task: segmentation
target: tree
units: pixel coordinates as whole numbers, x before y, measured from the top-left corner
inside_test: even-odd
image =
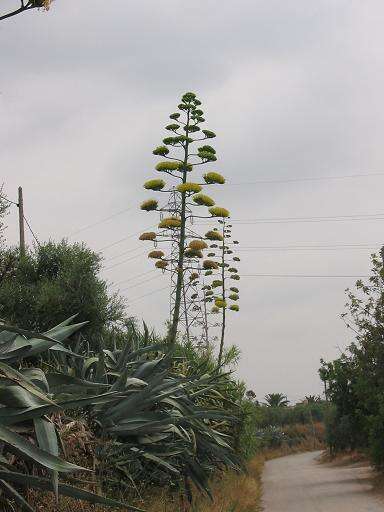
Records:
[[[379,466],[384,466],[384,443],[382,433],[382,425],[384,421],[384,276],[383,258],[384,254],[382,249],[381,256],[372,255],[372,274],[367,283],[358,279],[354,291],[347,289],[346,313],[341,314],[348,328],[354,333],[355,339],[338,359],[330,362],[321,361],[322,365],[319,371],[320,376],[325,384],[327,397],[333,405],[334,410],[327,427],[329,444],[332,451],[361,448],[368,450],[374,463]]]
[[[160,221],[157,232],[146,232],[141,235],[139,239],[152,241],[155,245],[165,243],[170,245],[170,250],[167,255],[161,250],[150,251],[148,257],[157,260],[155,266],[164,272],[168,271],[174,277],[172,315],[168,336],[169,343],[175,343],[180,316],[183,288],[189,282],[197,279],[201,270],[199,260],[203,258],[203,251],[208,247],[205,241],[221,239],[216,232],[209,231],[203,236],[197,234],[193,228],[194,218],[225,218],[230,215],[227,209],[216,206],[212,198],[202,193],[203,187],[226,182],[222,175],[215,172],[208,172],[203,177],[204,183],[187,181],[189,176],[197,167],[217,160],[215,148],[206,144],[194,149],[196,143],[211,139],[216,136],[212,131],[200,128],[205,121],[200,101],[194,93],[188,92],[182,96],[181,102],[178,106],[179,111],[169,115],[173,122],[164,127],[174,135],[163,139],[163,144],[154,150],[153,154],[166,159],[156,164],[156,170],[171,177],[179,183],[167,189],[164,179],[152,179],[144,183],[145,189],[167,194],[168,202],[160,207],[156,199],[145,200],[141,205],[142,211],[160,211]],[[218,269],[217,263],[206,259],[202,265],[203,270]],[[196,208],[209,207],[209,217],[195,214]],[[170,147],[173,151],[170,155]]]
[[[287,399],[286,395],[285,395],[281,393],[272,393],[266,395],[265,398],[266,405],[270,407],[284,407],[288,406],[289,402]]]
[[[77,312],[79,321],[90,321],[86,331],[90,336],[101,335],[104,327],[123,318],[123,302],[115,295],[109,296],[106,283],[97,276],[101,265],[99,256],[82,244],[69,244],[64,241],[60,243],[49,242],[27,252],[25,258],[19,259],[18,249],[8,249],[0,252],[0,317],[15,325],[20,325],[29,330],[44,332],[53,324],[58,324],[64,319]]]
[[[8,12],[0,16],[0,21],[17,15],[29,10],[34,9],[41,9],[46,11],[50,8],[51,0],[21,0],[18,8],[14,10]]]

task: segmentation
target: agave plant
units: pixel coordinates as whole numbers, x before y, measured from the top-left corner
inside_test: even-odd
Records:
[[[116,479],[116,473],[120,475],[119,486],[122,481],[133,482],[135,487],[142,482],[183,486],[188,496],[191,481],[199,490],[209,493],[208,479],[212,471],[218,467],[240,468],[240,463],[231,447],[231,434],[236,418],[226,411],[231,408],[220,389],[229,382],[226,375],[202,366],[191,369],[181,357],[175,355],[173,351],[163,352],[165,343],[153,344],[147,331],[139,343],[133,334],[123,350],[100,350],[100,354],[90,354],[83,359],[72,360],[74,365],[66,376],[61,373],[47,375],[51,390],[58,400],[68,400],[67,395],[76,392],[79,399],[88,402],[87,410],[98,434],[104,441],[99,450],[99,460],[105,461],[102,468],[104,482],[111,486]],[[87,394],[97,388],[109,399],[92,401]]]
[[[23,363],[26,358],[34,358],[48,351],[77,356],[62,343],[72,334],[79,330],[83,324],[70,324],[74,317],[72,317],[44,334],[33,333],[17,328],[0,324],[0,439],[1,443],[0,460],[0,487],[4,494],[14,501],[21,510],[34,511],[21,492],[19,487],[31,487],[54,492],[57,498],[61,494],[96,503],[113,506],[121,506],[133,511],[138,509],[75,487],[59,483],[59,473],[68,473],[85,469],[64,460],[59,456],[59,443],[54,423],[49,419],[49,414],[70,409],[78,409],[88,403],[102,402],[110,397],[103,394],[85,399],[58,401],[53,397],[47,377],[41,368],[36,368]],[[34,465],[42,470],[48,476],[36,476],[22,470],[31,460]],[[10,454],[16,454],[17,464],[13,464]]]

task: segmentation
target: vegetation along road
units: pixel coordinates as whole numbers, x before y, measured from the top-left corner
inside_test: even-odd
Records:
[[[265,512],[378,512],[383,510],[384,503],[372,494],[371,469],[367,466],[359,464],[339,466],[327,464],[320,464],[317,459],[321,452],[312,452],[275,459],[267,462],[263,477]]]

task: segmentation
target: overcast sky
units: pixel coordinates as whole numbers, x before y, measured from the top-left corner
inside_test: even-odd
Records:
[[[366,275],[370,270],[369,253],[383,241],[382,220],[331,220],[318,222],[242,223],[259,219],[361,215],[384,213],[382,194],[384,176],[323,180],[288,181],[294,179],[384,173],[383,151],[384,91],[384,5],[380,0],[198,0],[188,3],[174,0],[131,2],[124,0],[56,0],[49,13],[33,11],[0,23],[1,76],[0,81],[0,166],[9,198],[16,199],[18,185],[23,185],[26,215],[40,240],[61,239],[94,222],[131,207],[127,212],[72,236],[71,241],[83,240],[97,251],[126,237],[130,237],[104,250],[105,267],[122,263],[102,273],[106,279],[119,285],[128,300],[130,313],[161,329],[168,314],[168,291],[157,291],[167,285],[167,278],[155,273],[134,278],[152,269],[135,234],[156,222],[156,215],[140,212],[137,206],[146,196],[141,183],[154,175],[152,150],[165,135],[163,128],[183,91],[194,90],[202,99],[208,128],[218,133],[215,143],[219,159],[214,168],[226,176],[229,184],[214,190],[217,203],[231,209],[235,236],[241,243],[241,313],[231,315],[227,343],[237,343],[243,354],[237,373],[260,398],[268,392],[285,392],[292,401],[322,390],[317,373],[320,357],[333,358],[352,340],[339,317],[345,302],[344,288],[353,285],[354,278],[244,277],[249,274]],[[9,218],[8,238],[11,243],[17,242],[17,212],[13,209]],[[366,247],[326,249],[326,244],[366,244]],[[2,6],[16,6],[17,0],[2,0]],[[282,180],[276,183],[245,184],[265,180]]]

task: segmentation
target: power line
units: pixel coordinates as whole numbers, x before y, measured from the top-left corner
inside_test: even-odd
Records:
[[[68,238],[73,236],[83,231],[99,225],[120,215],[132,209],[134,207],[130,207],[110,215],[91,224],[85,226],[67,235]]]
[[[340,278],[357,279],[368,278],[371,276],[365,275],[316,275],[294,274],[258,274],[245,274],[241,277],[261,277],[284,278],[306,278],[327,279]]]
[[[384,176],[384,172],[376,172],[374,173],[357,174],[334,176],[303,177],[291,178],[272,180],[259,180],[248,182],[228,183],[224,184],[230,186],[235,186],[267,184],[271,184],[288,183],[295,182],[318,181],[332,180],[349,179],[371,177]]]
[[[144,252],[138,254],[134,256],[124,260],[120,262],[105,268],[104,269],[105,271],[110,270],[116,267],[133,260],[144,255],[148,251],[144,251]]]
[[[115,255],[111,257],[105,259],[104,261],[110,261],[125,255],[136,251],[143,248],[141,247],[143,246],[138,246],[138,247],[131,249],[117,255]]]
[[[0,199],[4,200],[10,203],[11,204],[18,206],[18,203],[9,199],[8,198],[4,196],[0,196]]]
[[[162,277],[162,275],[160,274],[158,275],[157,275],[148,279],[135,284],[119,290],[121,292],[123,292],[130,289],[135,288],[142,285]]]
[[[133,237],[139,235],[144,231],[142,230],[141,230],[137,232],[122,238],[123,239],[120,239],[99,249],[97,252],[101,252],[120,243],[124,242],[124,241]],[[154,227],[158,225],[156,224],[155,224],[143,229],[145,231]]]
[[[116,283],[112,283],[111,286],[117,286],[124,283],[132,281],[150,273],[152,273],[156,271],[156,269],[153,269],[146,272],[140,274],[136,276],[128,278]]]
[[[241,224],[247,225],[267,223],[267,224],[280,223],[290,223],[313,222],[335,222],[339,221],[343,222],[350,221],[384,220],[384,213],[377,213],[373,214],[358,214],[348,215],[303,217],[278,217],[254,219],[230,219],[231,223],[240,225]],[[202,225],[211,225],[211,223],[205,222],[198,224]]]
[[[32,235],[38,245],[40,245],[40,243],[32,229],[30,224],[24,214],[23,217],[26,223],[28,228]]]
[[[133,304],[150,295],[152,295],[159,292],[164,290],[169,289],[169,286],[167,286],[156,290],[154,290],[141,296],[137,297],[134,301],[130,301],[129,305]]]

